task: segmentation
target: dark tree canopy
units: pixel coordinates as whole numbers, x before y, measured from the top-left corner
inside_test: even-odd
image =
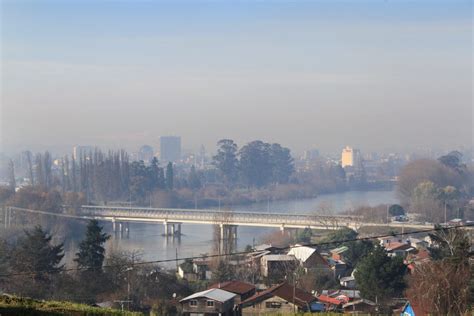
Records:
[[[197,171],[196,170],[194,164],[191,168],[188,178],[188,185],[192,190],[196,190],[201,188],[202,184],[201,183],[200,177]]]
[[[345,243],[343,244],[349,248],[344,254],[344,261],[348,264],[353,268],[355,268],[361,259],[364,258],[374,250],[374,244],[369,240],[360,240],[358,241]]]
[[[269,183],[272,177],[272,166],[270,158],[270,145],[261,141],[253,141],[241,148],[239,152],[240,160],[240,169],[241,177],[245,184],[250,187],[261,187]]]
[[[213,158],[213,163],[219,171],[228,185],[236,183],[238,176],[238,163],[237,155],[238,149],[237,145],[233,140],[227,139],[222,139],[217,143],[218,149],[217,154]]]
[[[462,155],[460,152],[456,151],[452,151],[446,155],[440,157],[438,160],[440,162],[444,165],[461,173],[465,171],[466,167],[467,166],[462,163]]]
[[[235,272],[232,266],[223,260],[220,260],[214,272],[212,277],[214,282],[223,282],[233,280],[235,277]]]
[[[174,186],[174,176],[173,165],[170,161],[167,165],[166,170],[166,186],[169,190],[173,190]]]
[[[329,246],[330,247],[336,247],[343,243],[344,241],[349,240],[355,239],[358,235],[359,234],[355,231],[349,228],[345,227],[342,228],[337,230],[330,233],[324,238],[323,242],[334,242],[334,244]]]
[[[270,151],[270,158],[272,166],[272,179],[274,183],[288,183],[290,177],[294,171],[294,164],[293,159],[288,148],[283,148],[280,144],[271,144]]]
[[[394,204],[389,207],[389,212],[390,216],[401,216],[406,214],[406,213],[403,207],[397,204]]]
[[[27,273],[31,273],[35,280],[42,281],[49,279],[49,276],[61,272],[63,267],[60,263],[64,255],[63,248],[63,244],[53,245],[51,244],[52,236],[43,230],[41,226],[36,226],[33,230],[25,232],[25,237],[20,238],[15,248],[12,252],[11,261],[11,266],[16,272]]]
[[[97,220],[91,220],[87,227],[86,236],[84,240],[79,244],[79,251],[76,255],[75,261],[77,262],[79,268],[84,269],[87,271],[98,272],[102,271],[102,267],[105,255],[105,251],[104,244],[108,240],[110,236],[102,232],[102,228],[99,224]]]
[[[378,299],[380,301],[391,298],[397,297],[401,297],[406,286],[404,278],[407,270],[402,257],[389,257],[384,249],[380,246],[376,246],[371,253],[364,258],[361,259],[357,265],[354,275],[355,276],[358,288],[361,292],[362,297],[372,300]]]

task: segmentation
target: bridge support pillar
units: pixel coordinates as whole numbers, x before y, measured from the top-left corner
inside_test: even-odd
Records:
[[[119,222],[119,227],[120,235],[122,238],[123,232],[123,223],[121,222]]]
[[[175,234],[175,225],[174,224],[170,224],[171,232],[171,236],[174,236]]]
[[[168,233],[169,225],[168,227],[168,222],[166,221],[162,224],[164,224],[164,236],[168,236],[169,235]]]
[[[112,229],[114,233],[115,234],[117,230],[115,218],[113,218],[112,221]]]
[[[237,225],[228,225],[221,223],[220,225],[219,223],[220,229],[219,251],[221,254],[233,252],[237,249]]]
[[[130,228],[130,223],[128,222],[126,222],[125,227],[125,231],[128,239],[129,236]]]
[[[167,236],[172,236],[172,237],[181,235],[181,223],[172,223],[165,221],[164,224],[164,229],[165,227],[164,234],[162,235]]]

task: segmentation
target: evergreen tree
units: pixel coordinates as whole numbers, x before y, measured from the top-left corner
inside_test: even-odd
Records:
[[[404,278],[407,270],[402,257],[389,257],[384,249],[380,246],[376,246],[372,252],[358,262],[354,275],[359,289],[361,291],[362,297],[373,300],[377,299],[380,301],[390,298],[397,297],[401,297],[406,285]]]
[[[101,272],[104,259],[105,253],[104,243],[111,237],[102,231],[103,227],[99,226],[98,221],[96,220],[91,220],[87,227],[86,236],[84,240],[79,244],[79,251],[76,255],[75,261],[77,262],[79,268],[84,269],[90,272]]]
[[[166,168],[166,185],[167,189],[172,190],[173,190],[174,184],[174,179],[173,164],[170,162],[169,162]]]
[[[235,272],[232,267],[232,266],[223,260],[220,260],[217,267],[213,273],[212,278],[214,282],[223,282],[233,280],[235,277]]]
[[[403,207],[397,204],[394,204],[389,207],[389,212],[390,216],[400,216],[405,215],[406,212]]]
[[[150,186],[152,190],[154,190],[160,187],[160,171],[158,159],[155,157],[153,157],[149,168],[150,172]]]
[[[245,184],[249,187],[261,187],[266,185],[271,181],[272,175],[272,165],[270,157],[270,144],[258,140],[249,143],[240,149],[239,153],[240,159],[240,170],[241,176]]]
[[[223,177],[225,181],[228,185],[234,184],[237,180],[238,176],[238,163],[237,154],[238,148],[234,141],[229,139],[222,139],[217,143],[218,149],[217,154],[213,158],[213,163],[220,172]]]
[[[191,168],[188,178],[188,186],[193,190],[197,190],[201,188],[201,181],[199,175],[196,170],[194,164]]]
[[[270,150],[270,158],[272,166],[272,182],[281,184],[284,183],[288,183],[290,177],[294,171],[294,161],[290,154],[290,150],[281,146],[281,145],[276,143],[271,145]]]
[[[369,240],[359,240],[357,241],[349,242],[342,244],[348,247],[348,250],[344,252],[344,260],[349,266],[353,268],[357,266],[358,262],[363,258],[370,254],[374,248],[374,244]]]
[[[11,267],[17,272],[26,273],[31,274],[35,280],[40,281],[48,280],[50,276],[58,273],[62,271],[63,267],[60,263],[64,255],[62,243],[58,245],[51,245],[52,236],[43,230],[41,226],[37,226],[31,231],[26,231],[25,236],[19,240],[14,250],[13,250],[11,259],[12,261]]]
[[[150,184],[150,180],[148,176],[148,172],[146,167],[143,161],[135,161],[130,164],[130,192],[134,200],[143,201],[145,198],[147,191],[149,191]]]

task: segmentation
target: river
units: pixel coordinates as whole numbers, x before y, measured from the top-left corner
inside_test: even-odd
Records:
[[[182,224],[182,238],[167,238],[163,236],[164,228],[162,224],[130,224],[130,231],[128,235],[122,237],[113,235],[111,224],[107,223],[105,227],[106,232],[112,235],[106,246],[107,250],[137,251],[142,254],[142,259],[148,261],[153,260],[174,259],[177,251],[179,257],[198,256],[202,254],[211,252],[213,241],[213,227],[210,225]],[[348,192],[321,195],[316,198],[280,201],[269,201],[246,205],[234,206],[235,211],[284,212],[299,214],[316,214],[317,210],[323,208],[329,209],[335,214],[364,205],[374,206],[385,203],[398,203],[395,191],[352,191]],[[247,245],[260,242],[264,237],[278,228],[238,227],[238,235],[237,246],[240,251]],[[77,244],[73,242],[67,246],[65,262],[71,262],[76,251]],[[174,263],[170,263],[165,266],[172,267]]]

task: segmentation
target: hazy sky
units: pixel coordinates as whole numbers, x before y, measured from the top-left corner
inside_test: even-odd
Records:
[[[413,148],[424,146],[452,147],[471,144],[473,132],[472,95],[472,1],[393,1],[279,1],[275,0],[219,1],[180,0],[166,1],[74,1],[2,0],[2,65],[1,134],[4,150],[39,149],[47,148],[62,149],[78,144],[122,147],[133,150],[146,143],[156,147],[159,135],[181,135],[185,148],[198,148],[202,143],[211,150],[219,138],[233,138],[240,144],[255,139],[278,142],[297,151],[312,147],[327,151],[338,150],[347,144],[366,150]]]

